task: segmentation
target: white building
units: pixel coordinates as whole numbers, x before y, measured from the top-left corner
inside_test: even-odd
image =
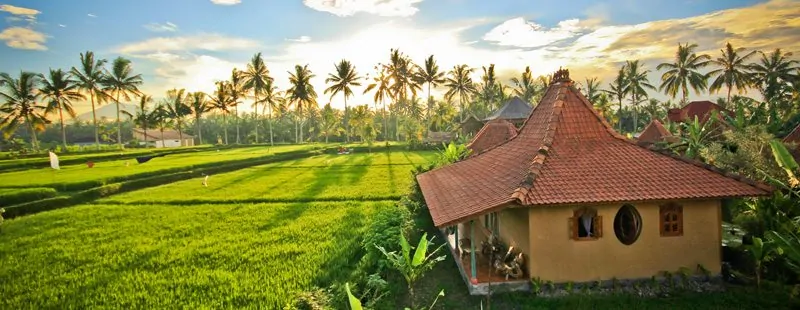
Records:
[[[144,130],[139,128],[133,128],[133,138],[139,141],[142,146],[146,144],[157,148],[188,146],[194,146],[194,137],[185,133],[181,134],[174,130],[165,130],[162,132],[157,129],[148,129],[146,137],[145,138]]]

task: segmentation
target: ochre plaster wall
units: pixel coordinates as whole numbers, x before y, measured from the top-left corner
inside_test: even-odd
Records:
[[[631,245],[623,245],[615,235],[613,227],[614,216],[624,203],[592,206],[602,218],[603,237],[592,241],[575,241],[570,238],[568,219],[573,216],[573,211],[584,205],[566,206],[546,206],[529,208],[530,246],[528,266],[531,276],[555,282],[609,280],[615,277],[619,279],[640,278],[650,277],[662,271],[677,272],[682,266],[695,270],[699,263],[713,273],[720,273],[721,220],[719,199],[706,201],[683,201],[679,202],[683,207],[683,236],[671,237],[661,237],[659,229],[659,206],[663,203],[631,203],[636,207],[642,218],[642,230],[638,240]]]
[[[508,208],[498,213],[499,234],[502,241],[506,245],[515,247],[523,253],[526,259],[526,265],[530,263],[529,255],[530,251],[530,241],[529,239],[530,233],[528,222],[529,218],[528,215],[529,211],[524,208]],[[530,267],[526,266],[526,271]]]

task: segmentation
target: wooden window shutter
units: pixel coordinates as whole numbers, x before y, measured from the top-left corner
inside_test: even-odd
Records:
[[[596,238],[600,238],[603,236],[602,221],[602,216],[595,216],[593,220],[593,222],[594,234]]]
[[[573,240],[577,240],[578,238],[578,227],[576,227],[577,219],[577,217],[571,217],[569,218],[568,219],[568,234],[569,238]]]

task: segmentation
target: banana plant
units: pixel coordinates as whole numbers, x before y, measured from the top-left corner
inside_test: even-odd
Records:
[[[682,134],[679,142],[670,146],[670,148],[681,153],[690,158],[697,158],[700,154],[701,150],[706,148],[709,142],[720,135],[721,130],[713,125],[717,119],[717,115],[716,111],[712,111],[705,123],[701,123],[696,116],[693,120],[682,125]]]
[[[442,144],[444,148],[439,154],[437,163],[442,166],[456,162],[466,158],[470,155],[471,151],[465,144],[457,144],[451,141],[449,145]]]
[[[433,268],[435,264],[445,259],[445,255],[436,256],[437,252],[444,246],[444,243],[429,253],[428,249],[434,239],[427,240],[427,233],[423,234],[412,256],[411,252],[411,248],[404,235],[401,232],[401,254],[394,252],[387,252],[383,247],[377,246],[375,247],[382,252],[389,262],[392,267],[400,272],[407,282],[410,298],[411,296],[412,310],[414,307],[414,295],[413,284],[427,271]]]
[[[787,266],[796,274],[800,275],[800,236],[797,232],[789,231],[784,232],[770,231],[765,236],[773,243],[779,254],[785,257]]]
[[[764,262],[769,262],[773,257],[773,253],[775,253],[775,250],[770,242],[764,242],[761,238],[753,237],[753,241],[751,245],[746,245],[745,248],[751,255],[753,259],[754,265],[754,270],[756,281],[757,288],[760,288],[761,281],[762,267]]]

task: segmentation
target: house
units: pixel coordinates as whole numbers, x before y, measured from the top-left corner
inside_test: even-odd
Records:
[[[439,145],[443,143],[448,143],[455,139],[455,133],[449,132],[440,132],[428,131],[428,134],[426,138],[424,138],[424,142],[430,144],[435,144]]]
[[[504,143],[510,139],[517,135],[517,129],[511,122],[501,119],[496,119],[486,123],[474,137],[467,146],[471,151],[471,156],[474,156],[483,152],[491,148]]]
[[[459,129],[461,136],[473,136],[484,126],[484,122],[480,120],[476,117],[474,115],[470,114],[465,120],[461,122]]]
[[[714,110],[718,112],[718,120],[725,121],[724,114],[727,114],[731,117],[735,117],[734,113],[717,104],[710,101],[693,101],[681,108],[668,109],[668,120],[675,123],[693,121],[695,117],[702,123],[706,122]]]
[[[504,119],[509,121],[519,127],[528,117],[533,109],[530,104],[517,96],[507,101],[501,108],[500,108],[492,114],[484,119],[483,121],[488,121],[496,119]]]
[[[660,121],[656,120],[652,120],[645,128],[642,132],[637,135],[637,142],[642,145],[651,145],[659,143],[675,143],[679,141],[664,126]]]
[[[524,275],[506,284],[525,285],[531,277],[558,283],[621,279],[649,278],[663,271],[676,272],[684,267],[695,270],[699,264],[714,274],[721,273],[721,201],[725,198],[769,195],[772,188],[694,161],[642,147],[616,132],[573,85],[567,70],[558,70],[543,97],[516,136],[502,144],[470,158],[420,174],[417,178],[434,225],[444,232],[460,270],[472,294],[486,293],[486,282],[506,281],[488,271],[492,265],[475,249],[492,234],[522,255]]]
[[[194,146],[194,137],[185,133],[180,133],[174,130],[165,130],[162,132],[156,129],[147,130],[147,134],[146,137],[143,129],[137,128],[133,128],[133,139],[140,141],[140,145],[149,145],[157,147],[155,148],[188,146]]]

